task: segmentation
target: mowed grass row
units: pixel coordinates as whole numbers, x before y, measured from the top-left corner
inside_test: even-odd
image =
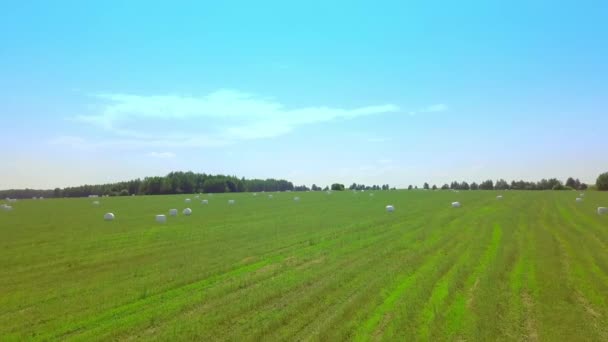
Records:
[[[105,340],[109,339],[286,340],[608,340],[608,217],[595,214],[597,206],[608,204],[608,193],[588,192],[583,203],[574,203],[574,192],[505,192],[503,201],[496,200],[497,192],[394,191],[367,193],[275,193],[272,199],[263,193],[201,195],[210,202],[205,206],[191,196],[161,196],[102,198],[100,207],[93,206],[90,199],[65,199],[16,202],[12,212],[0,212],[0,335],[3,340]],[[154,222],[154,215],[189,206],[194,215],[170,217],[165,225]],[[116,213],[115,222],[102,221],[104,212]],[[385,213],[384,205],[395,204],[395,213]],[[461,201],[463,208],[450,208],[451,201]],[[236,205],[228,206],[227,199],[236,199]],[[184,204],[185,197],[192,198],[192,203]]]

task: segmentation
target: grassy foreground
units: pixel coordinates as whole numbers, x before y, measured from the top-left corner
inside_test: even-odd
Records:
[[[477,340],[608,341],[608,216],[597,216],[596,207],[608,205],[608,193],[588,192],[583,203],[575,203],[576,192],[505,192],[503,201],[495,200],[498,192],[482,191],[463,192],[381,191],[370,193],[275,193],[272,199],[265,194],[202,195],[210,201],[204,206],[192,196],[167,196],[102,198],[100,207],[93,207],[91,199],[24,200],[13,204],[13,212],[0,211],[0,340],[97,340],[120,339],[197,340],[363,340]],[[153,217],[172,208],[178,208],[180,215],[158,225]],[[116,213],[116,221],[106,223],[102,218],[105,212]],[[187,205],[194,210],[189,218],[180,213]],[[384,205],[394,204],[395,213],[385,213]],[[461,201],[463,208],[451,209],[451,201]],[[228,206],[227,199],[236,199],[236,205]],[[194,199],[190,205],[183,204],[186,197]]]

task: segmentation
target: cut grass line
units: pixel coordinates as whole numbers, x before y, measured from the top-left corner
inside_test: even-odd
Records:
[[[60,331],[55,332],[46,336],[42,336],[36,337],[42,340],[49,339],[61,339],[73,337],[73,335],[83,331],[91,332],[103,330],[106,325],[111,324],[118,319],[142,320],[146,318],[142,313],[149,310],[148,306],[154,303],[165,303],[164,310],[174,310],[181,306],[181,302],[173,303],[169,300],[195,292],[203,290],[214,284],[223,280],[261,269],[261,268],[274,262],[280,261],[280,257],[273,259],[268,259],[236,268],[226,273],[218,275],[193,283],[175,288],[149,297],[117,307],[90,318],[65,327]]]

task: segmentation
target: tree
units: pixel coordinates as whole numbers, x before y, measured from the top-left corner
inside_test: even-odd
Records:
[[[578,187],[575,180],[571,177],[569,177],[566,182],[565,185],[573,189],[577,189]]]
[[[608,191],[608,172],[601,174],[597,177],[596,184],[597,190],[602,191]]]
[[[432,186],[432,190],[437,190],[437,186],[435,184]]]
[[[470,190],[470,188],[469,184],[465,181],[464,180],[460,186],[460,189],[465,190]]]
[[[335,183],[331,185],[331,190],[334,191],[343,191],[345,188],[343,184]]]
[[[508,190],[509,188],[509,184],[503,179],[501,179],[497,181],[494,187],[494,189],[499,190]]]
[[[486,180],[479,185],[479,189],[484,190],[492,190],[494,189],[494,185],[492,180]]]
[[[119,196],[129,196],[129,191],[127,189],[123,189],[119,192]]]
[[[470,190],[477,190],[479,189],[479,185],[475,182],[474,182],[470,184]]]
[[[449,185],[448,184],[444,184],[441,188],[441,190],[448,190],[449,189]]]
[[[429,185],[426,181],[423,186],[423,187],[425,190],[429,190]]]

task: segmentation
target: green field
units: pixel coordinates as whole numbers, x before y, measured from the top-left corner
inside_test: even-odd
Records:
[[[608,341],[608,215],[598,216],[595,208],[608,205],[608,193],[588,192],[583,203],[575,203],[576,193],[569,191],[505,192],[503,201],[495,200],[498,192],[488,191],[385,191],[377,191],[373,197],[366,193],[275,193],[271,200],[266,194],[201,195],[210,202],[204,206],[192,196],[161,196],[101,198],[101,206],[93,207],[91,199],[25,200],[13,204],[14,211],[0,211],[0,340],[108,340],[112,339],[197,340],[320,340],[329,341],[352,340],[477,340]],[[193,198],[193,216],[169,217],[166,224],[155,223],[154,216],[175,208],[183,210],[185,197]],[[104,222],[104,212],[116,213],[116,221]],[[462,209],[450,208],[451,201],[462,201]],[[384,206],[393,203],[396,212],[386,213]],[[236,205],[228,206],[227,199],[236,199]]]

